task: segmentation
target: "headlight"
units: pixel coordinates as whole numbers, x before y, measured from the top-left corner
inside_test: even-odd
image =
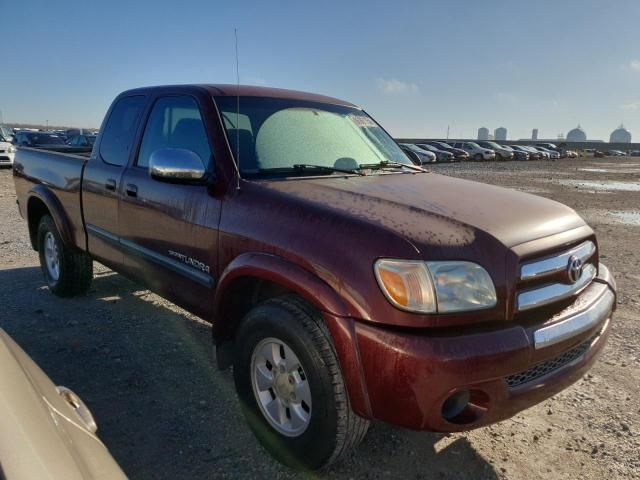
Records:
[[[376,262],[374,270],[379,286],[389,301],[398,308],[412,312],[427,313],[446,313],[476,310],[493,307],[497,302],[495,288],[489,274],[480,266],[472,262],[454,261],[429,262],[381,259]]]
[[[9,146],[8,149],[8,153],[14,153],[16,152],[16,148],[13,146]]]

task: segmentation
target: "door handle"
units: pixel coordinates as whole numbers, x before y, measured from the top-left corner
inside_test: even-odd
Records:
[[[108,190],[115,191],[116,189],[116,181],[113,179],[108,179],[105,184],[105,188]]]
[[[137,195],[138,190],[136,185],[132,184],[127,184],[125,188],[127,195],[132,197],[136,197]]]

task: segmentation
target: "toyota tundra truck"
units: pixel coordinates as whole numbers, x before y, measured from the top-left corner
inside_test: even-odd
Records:
[[[119,95],[109,109],[91,153],[78,154],[19,147],[13,168],[19,211],[28,224],[31,245],[39,254],[44,280],[53,294],[64,297],[85,293],[91,284],[93,261],[98,261],[211,323],[218,368],[232,368],[241,408],[259,441],[279,460],[299,469],[319,469],[345,456],[362,440],[372,419],[416,430],[459,432],[501,421],[559,392],[581,377],[592,365],[606,342],[616,301],[616,286],[609,271],[599,260],[598,244],[592,229],[573,210],[555,201],[508,189],[436,174],[412,163],[386,131],[361,108],[336,98],[281,89],[227,85],[188,85],[132,89]]]

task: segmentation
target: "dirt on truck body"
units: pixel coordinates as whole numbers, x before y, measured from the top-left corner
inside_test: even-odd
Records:
[[[60,297],[85,293],[91,284],[93,259],[132,279],[212,324],[219,367],[233,366],[235,386],[248,422],[261,443],[280,461],[302,469],[318,469],[344,457],[363,439],[371,419],[417,430],[448,432],[464,431],[498,422],[555,394],[583,376],[600,353],[609,334],[616,301],[615,283],[600,257],[594,232],[573,209],[548,199],[493,186],[442,176],[413,165],[386,132],[359,107],[329,97],[269,88],[204,85],[144,88],[121,93],[109,110],[89,159],[27,148],[19,148],[13,170],[20,213],[28,222],[31,244],[38,251],[48,288]]]

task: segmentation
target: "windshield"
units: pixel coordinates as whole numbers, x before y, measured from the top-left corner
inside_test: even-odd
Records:
[[[494,142],[490,142],[484,142],[492,148],[500,149],[504,147],[502,147],[496,143]]]
[[[237,155],[239,142],[239,165],[241,173],[254,174],[266,171],[295,169],[294,165],[307,164],[330,168],[354,170],[366,165],[383,162],[394,162],[413,165],[406,155],[389,135],[367,115],[357,108],[301,100],[264,97],[240,97],[240,108],[237,114],[237,96],[214,97],[223,120],[233,155]]]
[[[49,134],[43,133],[39,133],[35,134],[29,134],[28,137],[32,145],[63,145],[65,144],[62,138],[56,135]]]
[[[4,126],[0,126],[0,141],[3,141],[10,142],[12,138],[13,134],[11,130]]]

